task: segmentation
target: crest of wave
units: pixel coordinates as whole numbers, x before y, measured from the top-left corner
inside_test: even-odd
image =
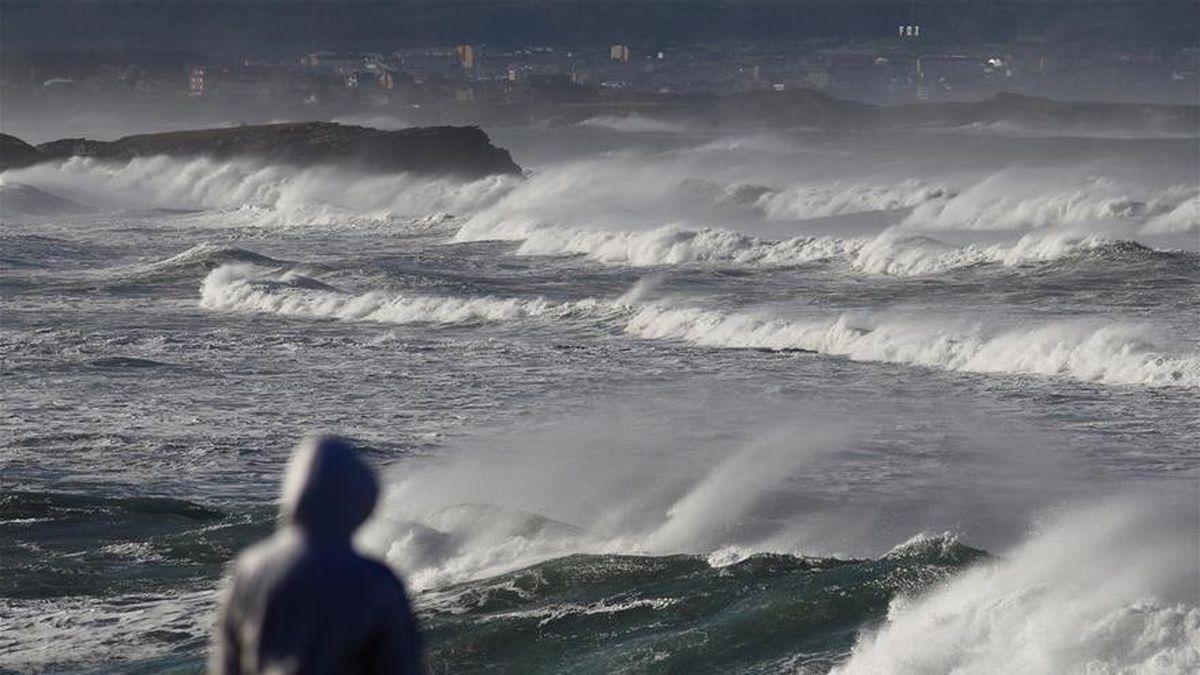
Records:
[[[1178,195],[1178,205],[1174,208],[1153,216],[1148,220],[1144,229],[1149,233],[1166,233],[1189,232],[1200,230],[1200,190],[1179,187],[1175,191]]]
[[[717,219],[761,222],[764,212],[770,220],[815,218],[861,212],[894,210],[945,196],[946,188],[912,179],[884,185],[868,181],[825,181],[805,184],[781,191],[762,184],[762,180],[777,180],[790,169],[773,159],[770,163],[730,164],[725,149],[711,148],[649,155],[630,151],[542,166],[523,183],[468,218],[455,238],[460,241],[493,240],[522,240],[550,225],[580,232],[647,231],[675,222],[697,230]],[[531,245],[544,250],[546,245]]]
[[[363,536],[363,544],[386,555],[414,587],[426,589],[501,573],[552,558],[581,552],[655,555],[685,552],[705,554],[734,544],[747,552],[761,550],[770,537],[794,522],[775,510],[788,508],[766,498],[778,491],[798,467],[840,449],[844,431],[831,421],[790,410],[795,420],[734,445],[704,443],[677,428],[692,414],[726,415],[710,405],[684,414],[665,426],[656,412],[642,417],[592,407],[584,418],[539,428],[529,423],[510,434],[491,434],[447,460],[398,468],[383,504]],[[678,403],[640,401],[639,409],[663,410]],[[804,443],[796,442],[802,428]]]
[[[451,178],[424,177],[406,174],[369,174],[331,166],[300,169],[277,165],[266,165],[246,160],[220,161],[207,158],[181,159],[162,157],[136,158],[124,163],[99,162],[85,158],[75,158],[61,164],[44,164],[14,172],[14,176],[41,185],[56,187],[60,193],[87,195],[86,202],[112,202],[122,206],[148,206],[172,208],[250,208],[267,224],[335,222],[342,218],[425,217],[432,213],[469,213],[493,202],[520,181],[512,176],[496,176],[465,182]]]
[[[1053,675],[1077,673],[1180,673],[1200,670],[1200,614],[1195,527],[1146,504],[1119,502],[1052,516],[1035,536],[1011,553],[956,577],[939,590],[919,599],[900,598],[892,602],[886,622],[877,632],[861,636],[849,660],[832,672],[841,675],[904,673],[913,675],[941,673],[1023,673]]]
[[[932,320],[872,318],[844,314],[832,319],[796,320],[749,313],[729,313],[698,308],[649,305],[642,307],[626,324],[626,333],[643,338],[681,340],[702,346],[727,348],[801,349],[868,362],[886,362],[976,373],[1002,373],[1053,376],[1118,385],[1168,385],[1200,387],[1200,355],[1172,356],[1159,351],[1150,328],[1127,325],[1101,325],[1079,322],[1058,322],[1014,329],[990,330],[982,326]]]
[[[601,115],[579,122],[578,126],[598,128],[627,133],[682,133],[689,130],[688,125],[678,122],[672,122],[639,115]]]
[[[1149,232],[1179,232],[1200,227],[1200,214],[1195,207],[1200,188],[1188,185],[1150,186],[1134,180],[1103,175],[1077,177],[1075,173],[1054,169],[1009,168],[989,175],[959,190],[947,199],[920,202],[903,221],[903,226],[918,229],[935,229],[999,230],[1067,226],[1078,227],[1110,222],[1131,222]]]
[[[844,254],[858,245],[853,241],[827,237],[799,237],[782,241],[772,241],[721,228],[688,229],[678,225],[668,225],[644,231],[600,230],[561,227],[535,222],[521,222],[514,220],[505,224],[509,236],[522,242],[516,253],[523,255],[582,255],[600,263],[640,266],[693,263],[711,263],[752,266],[786,266],[830,258]]]
[[[995,263],[1010,267],[1054,260],[1112,245],[1115,241],[1093,235],[1060,232],[1041,234],[1026,234],[1011,244],[953,246],[929,237],[915,236],[896,229],[890,229],[873,238],[859,239],[846,247],[851,267],[864,272],[896,276],[915,276],[939,273],[980,264]]]
[[[373,291],[359,294],[344,293],[319,281],[291,271],[270,270],[249,265],[229,264],[215,269],[206,276],[201,287],[201,306],[208,309],[231,310],[309,318],[325,318],[399,324],[433,323],[448,324],[503,321],[550,314],[566,315],[595,306],[597,301],[558,304],[539,298],[529,300],[514,298],[437,296]]]
[[[897,210],[909,208],[928,202],[940,202],[953,197],[953,192],[944,185],[931,184],[917,179],[907,179],[892,185],[866,184],[842,181],[826,184],[806,184],[790,187],[782,191],[763,194],[755,204],[770,220],[809,219],[854,213]]]
[[[523,255],[582,255],[597,262],[616,265],[647,266],[699,263],[760,267],[791,266],[832,259],[844,259],[852,269],[872,274],[907,276],[935,274],[980,264],[996,263],[1011,267],[1036,262],[1043,262],[1103,247],[1112,241],[1101,237],[1059,232],[1047,234],[1026,234],[1013,244],[953,246],[934,239],[892,229],[873,237],[842,238],[830,237],[799,237],[776,241],[722,228],[691,229],[675,224],[639,231],[563,227],[515,217],[499,223],[485,233],[477,229],[469,234],[460,229],[457,239],[497,238],[521,241],[516,253]]]

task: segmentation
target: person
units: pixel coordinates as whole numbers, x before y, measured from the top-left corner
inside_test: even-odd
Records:
[[[372,513],[378,494],[378,482],[347,441],[334,437],[315,437],[302,442],[291,458],[284,480],[279,528],[275,534],[239,556],[221,602],[209,665],[210,672],[222,675],[268,673],[421,673],[419,633],[403,584],[386,565],[355,552],[351,535]]]

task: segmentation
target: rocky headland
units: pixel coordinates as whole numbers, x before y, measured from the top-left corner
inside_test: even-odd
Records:
[[[302,167],[333,164],[377,172],[409,172],[474,178],[496,174],[518,174],[522,171],[506,150],[493,145],[485,132],[475,126],[449,126],[421,127],[389,131],[327,122],[300,122],[134,135],[107,142],[76,138],[66,138],[33,146],[13,136],[0,133],[0,170],[83,156],[100,160],[123,161],[147,156],[242,158]]]

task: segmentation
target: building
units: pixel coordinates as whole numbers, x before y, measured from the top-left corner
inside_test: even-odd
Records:
[[[195,67],[191,69],[189,77],[189,96],[203,96],[205,85],[205,69],[202,67]]]
[[[383,55],[372,53],[351,53],[315,52],[304,56],[300,60],[301,66],[308,68],[315,68],[331,70],[342,75],[347,75],[375,65],[382,66],[383,62]]]
[[[474,70],[475,66],[475,51],[472,45],[468,44],[464,44],[456,46],[456,51],[460,62],[463,68],[467,70]]]
[[[630,59],[630,51],[628,46],[626,45],[615,44],[610,47],[609,58],[613,61],[628,62]]]

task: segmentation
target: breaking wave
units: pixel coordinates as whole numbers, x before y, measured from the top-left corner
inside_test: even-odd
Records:
[[[428,218],[431,214],[470,212],[481,208],[512,188],[521,179],[511,176],[496,176],[465,182],[449,178],[435,178],[401,174],[386,175],[362,173],[336,167],[317,167],[300,170],[288,166],[266,165],[247,160],[219,161],[208,158],[178,159],[159,156],[114,163],[76,157],[59,164],[44,164],[8,172],[5,176],[48,187],[58,193],[80,196],[87,203],[123,208],[153,206],[177,209],[234,209],[255,216],[250,222],[263,225],[301,225],[340,222],[385,221],[408,218]]]
[[[1152,188],[1102,175],[1069,180],[1064,179],[1060,169],[1055,172],[1009,169],[989,175],[974,183],[964,186],[947,199],[927,200],[917,203],[902,223],[907,227],[935,230],[1001,230],[1058,227],[1084,227],[1115,222],[1129,223],[1146,232],[1184,232],[1200,228],[1200,210],[1196,209],[1200,188],[1186,185]]]
[[[885,625],[860,637],[850,660],[832,671],[839,675],[894,673],[928,674],[954,672],[989,673],[1194,673],[1200,666],[1200,610],[1197,606],[1195,530],[1162,527],[1163,518],[1141,506],[1109,505],[1052,518],[1038,535],[1006,557],[969,570],[928,595],[905,593],[892,600]]]
[[[754,152],[734,172],[719,169],[737,149],[725,142],[650,154],[626,151],[536,167],[529,177],[499,176],[464,182],[448,178],[367,174],[336,167],[301,169],[250,162],[154,157],[107,164],[83,157],[5,172],[5,185],[22,185],[55,198],[100,206],[157,206],[169,208],[251,209],[253,223],[279,225],[379,222],[452,214],[468,219],[458,239],[517,238],[516,231],[546,224],[572,229],[641,231],[674,223],[696,231],[728,218],[750,232],[756,222],[798,221],[870,213],[892,214],[905,228],[925,230],[1010,230],[1053,227],[1078,229],[1116,223],[1124,234],[1189,232],[1200,228],[1200,188],[1187,184],[1151,184],[1140,174],[1120,167],[1078,166],[1075,170],[1011,167],[989,173],[918,177],[887,175],[841,177],[820,172],[822,156],[785,138],[775,143],[805,158],[794,163],[767,152]],[[584,123],[642,127],[656,120],[599,118]]]
[[[1059,322],[1024,328],[988,331],[979,326],[907,320],[874,319],[846,314],[830,319],[801,321],[744,313],[647,305],[633,316],[625,331],[640,338],[680,340],[702,346],[721,348],[753,348],[777,350],[800,350],[846,357],[854,361],[895,363],[966,372],[1020,374],[1064,377],[1082,381],[1119,385],[1170,385],[1200,387],[1200,355],[1167,355],[1158,349],[1148,329],[1136,326]]]
[[[7,218],[23,215],[41,215],[86,212],[87,207],[61,196],[21,183],[11,182],[0,178],[0,217]]]
[[[945,185],[932,184],[916,179],[908,179],[893,185],[883,185],[846,182],[837,182],[829,184],[809,184],[793,186],[778,192],[765,193],[755,201],[755,205],[771,220],[809,219],[856,213],[905,210],[926,203],[941,203],[954,197],[953,191]]]
[[[598,128],[627,133],[683,133],[689,131],[689,127],[683,123],[666,121],[639,115],[601,115],[579,122],[577,126]]]
[[[547,315],[568,315],[595,305],[594,301],[561,304],[542,299],[501,298],[486,296],[464,298],[445,296],[378,292],[356,294],[346,293],[293,270],[278,271],[238,264],[221,266],[208,274],[201,285],[201,306],[208,309],[264,313],[293,317],[324,318],[399,324],[464,324],[503,321]]]
[[[236,247],[210,243],[203,243],[192,247],[170,258],[130,268],[129,272],[131,276],[156,278],[167,277],[191,277],[199,273],[211,270],[222,265],[238,263],[262,266],[282,266],[290,263]]]
[[[651,667],[683,672],[718,667],[724,672],[773,672],[805,666],[800,672],[873,673],[980,673],[1191,672],[1200,662],[1200,609],[1196,608],[1194,536],[1178,516],[1145,504],[1119,501],[1049,516],[1022,545],[998,558],[965,544],[952,534],[918,535],[876,558],[813,557],[795,553],[752,552],[727,559],[721,554],[649,554],[642,539],[615,542],[536,514],[473,504],[454,505],[392,531],[388,557],[421,590],[417,598],[427,628],[440,635],[430,661],[469,668],[488,666],[511,670],[639,670]],[[690,494],[712,499],[702,480]],[[503,569],[533,555],[533,563]]]
[[[845,625],[866,622],[884,613],[889,598],[902,591],[929,588],[983,553],[959,544],[941,554],[874,560],[843,560],[760,553],[726,566],[715,567],[699,556],[579,555],[559,558],[486,580],[463,584],[423,596],[428,627],[444,637],[428,656],[435,669],[446,661],[458,668],[498,668],[511,671],[643,671],[693,672],[716,669],[726,672],[747,672],[804,651],[828,668],[853,639]],[[497,648],[503,644],[522,644],[520,651]]]
[[[693,230],[673,225],[642,231],[616,231],[567,228],[532,222],[510,222],[488,231],[465,226],[457,235],[458,240],[496,239],[521,241],[516,252],[522,255],[581,255],[606,265],[653,266],[698,263],[754,267],[787,267],[829,260],[843,260],[851,269],[865,273],[898,276],[930,275],[982,264],[996,264],[1013,267],[1087,254],[1134,250],[1150,255],[1156,252],[1133,242],[1066,233],[1028,234],[1011,244],[953,246],[931,238],[893,229],[872,237],[840,238],[826,236],[771,240],[719,228]]]

